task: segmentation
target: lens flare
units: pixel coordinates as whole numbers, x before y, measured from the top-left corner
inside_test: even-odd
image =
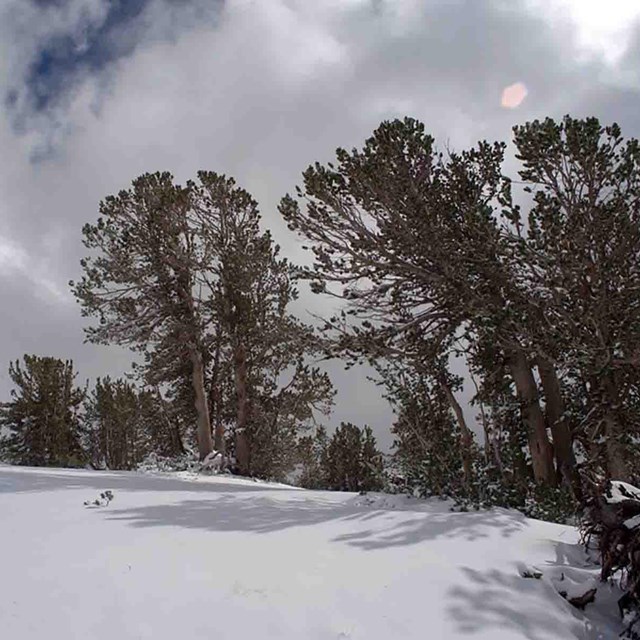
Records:
[[[517,82],[504,88],[501,99],[501,105],[503,108],[514,109],[518,107],[525,99],[528,93],[526,86],[521,82]]]

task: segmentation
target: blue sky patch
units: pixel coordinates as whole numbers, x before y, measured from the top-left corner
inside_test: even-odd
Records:
[[[138,40],[139,30],[142,26],[139,19],[150,0],[110,0],[108,13],[102,24],[87,24],[81,44],[71,35],[51,39],[44,43],[29,70],[25,85],[30,106],[37,111],[45,110],[54,103],[74,84],[79,72],[97,72],[121,57],[129,55],[135,47]],[[61,0],[36,0],[41,5],[62,4]],[[10,90],[6,96],[6,102],[11,103]]]

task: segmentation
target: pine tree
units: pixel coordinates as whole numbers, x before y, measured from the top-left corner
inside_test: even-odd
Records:
[[[188,363],[197,423],[198,445],[201,459],[209,453],[213,446],[205,387],[203,356],[203,334],[206,321],[201,291],[208,287],[207,272],[210,266],[211,252],[204,229],[215,221],[215,209],[199,210],[193,206],[193,186],[190,182],[185,188],[175,185],[169,173],[144,174],[134,181],[131,189],[106,198],[100,205],[100,216],[96,224],[83,226],[84,246],[98,254],[81,260],[84,276],[78,284],[71,283],[85,315],[98,317],[100,324],[85,329],[89,341],[106,344],[115,343],[143,351],[171,341],[182,362]]]
[[[420,351],[411,350],[411,333],[418,336],[417,344],[430,342],[433,361],[447,357],[437,345],[462,341],[489,340],[500,347],[518,396],[536,482],[555,485],[554,453],[533,369],[536,352],[527,327],[544,319],[530,301],[528,288],[517,276],[510,237],[506,230],[512,218],[501,218],[504,209],[512,213],[511,181],[502,174],[504,144],[480,142],[476,148],[444,156],[435,150],[434,141],[419,122],[408,118],[381,124],[361,150],[337,150],[337,164],[310,166],[304,173],[304,190],[298,189],[298,198],[284,197],[279,209],[291,227],[311,241],[315,259],[313,266],[303,272],[317,292],[329,292],[347,301],[348,309],[339,320],[330,319],[328,328],[342,330],[336,353],[364,351],[373,359],[399,353],[410,362],[422,358]],[[459,413],[446,368],[440,367],[440,383],[454,413]]]
[[[97,383],[85,402],[85,414],[83,422],[83,430],[86,443],[85,449],[90,453],[94,466],[112,469],[133,469],[149,454],[153,452],[163,455],[176,455],[182,452],[179,436],[176,436],[176,426],[173,420],[163,415],[164,403],[163,399],[149,390],[139,390],[127,380],[97,379]]]
[[[624,140],[617,124],[604,128],[596,118],[580,120],[566,116],[561,122],[545,119],[514,128],[516,149],[522,165],[520,176],[527,191],[533,194],[534,202],[528,214],[528,233],[515,241],[529,288],[545,307],[548,322],[534,327],[533,338],[541,345],[538,366],[547,402],[556,404],[554,424],[564,421],[568,402],[562,393],[562,385],[552,378],[546,385],[545,374],[561,366],[569,380],[579,382],[586,395],[583,419],[572,424],[572,430],[586,431],[591,442],[601,440],[604,445],[597,454],[601,468],[617,479],[631,479],[630,463],[635,449],[632,443],[638,434],[635,401],[640,360],[640,323],[636,311],[640,306],[640,274],[637,268],[640,251],[640,149],[637,139]]]
[[[408,485],[417,488],[424,495],[462,495],[465,477],[460,435],[446,395],[441,386],[409,371],[400,372],[396,369],[386,372],[387,397],[391,402],[397,417],[392,427],[394,437],[394,458]]]
[[[293,463],[297,431],[311,422],[314,410],[328,411],[333,393],[328,377],[310,364],[308,357],[318,350],[313,331],[290,314],[287,307],[298,295],[292,283],[293,267],[281,256],[269,233],[261,231],[257,202],[231,179],[212,172],[199,171],[198,180],[179,187],[168,173],[143,176],[134,181],[132,188],[102,202],[99,223],[84,227],[85,245],[100,255],[83,260],[84,278],[73,287],[86,315],[97,316],[101,323],[86,330],[90,341],[129,345],[145,354],[138,368],[143,384],[153,389],[164,388],[172,405],[185,419],[194,418],[200,455],[203,459],[215,447],[224,454],[228,445],[236,460],[236,470],[243,474],[280,475]]]
[[[323,426],[318,426],[313,434],[302,436],[298,442],[298,458],[300,466],[300,474],[298,482],[302,487],[310,489],[323,489],[327,488],[327,483],[325,475],[326,467],[326,458],[328,442],[328,436],[326,430]]]
[[[326,484],[326,488],[337,491],[370,491],[379,490],[382,486],[382,457],[376,446],[376,441],[369,426],[365,426],[363,430],[351,423],[343,423],[336,430],[329,440],[322,460],[323,474]]]
[[[10,364],[9,375],[15,386],[11,393],[12,400],[0,407],[0,428],[8,431],[2,442],[2,447],[8,460],[15,464],[39,466],[80,466],[86,464],[87,457],[81,446],[80,439],[81,433],[80,410],[85,394],[84,390],[75,387],[75,377],[72,360],[64,361],[51,357],[40,357],[32,355],[24,355],[22,364],[19,360]]]

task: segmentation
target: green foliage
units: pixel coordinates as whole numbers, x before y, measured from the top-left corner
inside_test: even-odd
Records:
[[[392,427],[392,432],[396,437],[394,444],[396,465],[411,487],[419,487],[418,493],[423,496],[459,494],[463,481],[463,471],[459,432],[446,397],[438,386],[429,386],[424,378],[405,379],[394,384],[387,377],[387,383],[390,388],[388,396],[395,408],[397,417],[396,421]]]
[[[291,465],[298,431],[309,424],[312,410],[327,411],[334,393],[327,375],[308,365],[308,356],[318,350],[313,331],[290,314],[287,307],[296,297],[292,265],[282,257],[269,232],[261,232],[258,205],[250,194],[225,175],[200,170],[197,179],[178,186],[169,173],[145,174],[134,180],[130,188],[103,200],[98,221],[83,228],[84,244],[92,253],[82,261],[83,278],[72,286],[86,316],[97,318],[98,323],[85,329],[90,342],[123,344],[143,353],[143,361],[137,368],[143,386],[166,393],[165,411],[181,432],[197,440],[201,460],[214,448],[235,458],[235,469],[244,474],[280,478]]]
[[[366,426],[362,429],[349,422],[340,425],[329,440],[325,451],[321,458],[321,464],[322,476],[328,489],[338,491],[376,491],[382,489],[382,474],[383,468],[382,457],[376,446],[376,442],[370,427]]]
[[[319,426],[313,435],[306,435],[301,437],[298,442],[298,461],[300,465],[300,474],[298,482],[302,487],[310,489],[326,489],[325,471],[322,465],[326,465],[326,452],[329,440],[326,430],[323,426]]]
[[[135,469],[152,451],[161,455],[178,455],[183,452],[180,435],[177,431],[177,424],[163,414],[163,398],[147,390],[140,390],[130,383],[120,379],[114,381],[107,377],[97,380],[95,387],[85,401],[85,415],[83,428],[85,447],[95,467],[113,469]]]
[[[80,410],[86,392],[74,386],[75,378],[72,361],[64,361],[51,357],[39,357],[32,355],[24,355],[22,364],[19,360],[10,364],[9,375],[15,386],[11,394],[12,400],[0,406],[0,428],[8,432],[2,439],[2,449],[7,460],[15,464],[39,466],[56,466],[69,467],[84,466],[88,461],[80,442]]]
[[[535,121],[514,128],[514,141],[520,166],[518,183],[504,173],[504,144],[481,142],[470,150],[441,154],[421,123],[410,118],[382,123],[360,149],[338,149],[334,163],[310,165],[303,175],[303,186],[281,200],[280,211],[292,229],[302,234],[313,253],[313,265],[300,271],[317,293],[342,297],[346,308],[325,323],[330,353],[353,361],[390,361],[429,382],[426,397],[403,393],[396,383],[383,380],[398,409],[398,460],[405,473],[426,494],[460,495],[474,503],[513,504],[531,513],[535,503],[547,514],[564,513],[564,492],[570,490],[577,501],[582,499],[576,450],[583,456],[582,470],[625,480],[638,478],[640,329],[640,270],[640,145],[636,139],[624,140],[617,124],[605,128],[594,117],[581,120],[568,117]],[[485,439],[483,454],[465,443],[459,407],[453,393],[461,387],[448,370],[453,356],[463,356],[474,376]],[[527,194],[526,225],[516,189]],[[492,499],[495,487],[505,487],[506,497]],[[435,400],[437,385],[449,401]],[[537,484],[554,494],[541,496]],[[411,380],[408,389],[422,385]]]
[[[300,474],[298,482],[301,486],[311,489],[323,489],[337,491],[381,491],[385,484],[383,457],[377,448],[375,438],[370,428],[366,426],[362,429],[351,423],[342,423],[329,438],[324,427],[318,427],[313,435],[306,435],[298,440],[298,461],[300,465]]]

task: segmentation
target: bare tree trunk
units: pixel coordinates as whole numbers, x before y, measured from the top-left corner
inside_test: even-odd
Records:
[[[197,436],[200,461],[203,460],[213,449],[213,443],[208,406],[205,389],[205,384],[204,367],[201,354],[196,349],[192,349],[190,356],[192,364],[192,382],[195,399],[194,403],[197,414]]]
[[[539,403],[537,385],[532,373],[530,365],[524,352],[518,348],[511,352],[509,360],[509,369],[513,378],[521,407],[522,417],[527,429],[529,445],[535,481],[542,484],[555,485],[555,474],[553,462],[553,450],[547,434],[544,416]]]
[[[573,440],[570,428],[565,417],[565,406],[561,391],[560,384],[554,366],[547,359],[539,357],[537,361],[537,367],[545,397],[546,410],[548,422],[553,436],[553,446],[558,469],[566,483],[571,487],[577,499],[581,498],[581,491],[580,482],[576,467],[576,461],[573,449]]]
[[[234,352],[235,385],[236,389],[237,405],[236,430],[236,459],[239,473],[247,476],[250,470],[249,449],[246,431],[248,415],[247,374],[246,351],[244,345],[240,343],[236,348]]]
[[[466,423],[462,409],[450,387],[446,382],[441,381],[440,384],[455,415],[460,429],[460,443],[464,477],[464,484],[467,485],[471,482],[472,476],[472,457],[471,453],[473,436]]]
[[[216,349],[213,367],[213,372],[211,384],[211,406],[214,423],[214,449],[222,455],[222,465],[224,468],[225,454],[225,450],[224,425],[222,421],[222,394],[220,388],[220,346],[218,342]]]

